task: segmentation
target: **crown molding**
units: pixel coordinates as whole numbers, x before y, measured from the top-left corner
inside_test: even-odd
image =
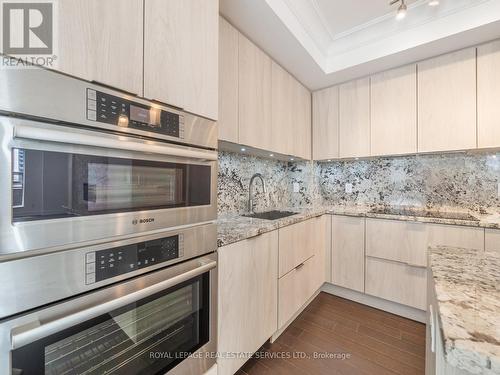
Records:
[[[403,20],[397,21],[394,16],[394,9],[382,16],[337,34],[332,33],[322,13],[317,0],[265,0],[271,9],[313,59],[325,74],[330,74],[368,62],[389,56],[492,23],[500,20],[500,0],[441,0],[439,7],[429,7],[426,0],[418,0],[408,6],[408,16]]]

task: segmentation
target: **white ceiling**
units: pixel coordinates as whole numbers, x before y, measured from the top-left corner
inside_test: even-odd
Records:
[[[310,6],[316,9],[319,17],[327,31],[333,38],[337,37],[341,34],[380,17],[386,15],[394,9],[397,9],[398,5],[389,6],[389,0],[311,0],[307,1],[301,0],[289,0],[288,3],[305,4],[310,3]],[[409,0],[405,2],[408,6],[417,0]]]
[[[398,5],[389,6],[389,0],[220,0],[220,11],[222,15],[306,85],[313,90],[440,54],[500,37],[500,0],[441,0],[438,7],[430,7],[427,0],[408,0],[408,15],[403,21],[397,21],[394,16]]]

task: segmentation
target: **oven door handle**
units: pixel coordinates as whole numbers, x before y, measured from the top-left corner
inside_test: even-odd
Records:
[[[202,258],[199,263],[201,265],[186,272],[137,291],[118,298],[77,312],[59,319],[53,320],[26,331],[12,334],[11,338],[12,350],[17,349],[58,332],[89,320],[145,298],[212,270],[217,266],[216,261]],[[29,326],[40,322],[33,322],[27,326]]]
[[[130,137],[118,136],[109,137],[99,133],[93,134],[89,131],[84,132],[80,131],[75,131],[69,128],[63,131],[52,129],[47,129],[26,125],[16,125],[14,129],[14,138],[70,144],[89,146],[140,152],[142,153],[157,154],[193,159],[198,159],[212,161],[217,160],[217,153],[213,151],[170,145],[166,143],[158,144],[157,142],[137,141]]]

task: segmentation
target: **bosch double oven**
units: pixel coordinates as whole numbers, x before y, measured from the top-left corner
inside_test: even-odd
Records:
[[[0,374],[161,374],[166,373],[201,374],[214,364],[216,308],[216,232],[217,126],[215,122],[162,104],[146,100],[109,88],[39,68],[0,70],[0,289]]]

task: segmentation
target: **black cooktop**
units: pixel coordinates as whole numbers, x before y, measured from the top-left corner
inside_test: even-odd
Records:
[[[420,209],[405,207],[383,207],[379,208],[375,208],[369,211],[370,213],[391,215],[410,216],[429,218],[438,218],[443,219],[458,220],[479,221],[479,219],[470,214],[461,212],[448,212],[432,211]]]

